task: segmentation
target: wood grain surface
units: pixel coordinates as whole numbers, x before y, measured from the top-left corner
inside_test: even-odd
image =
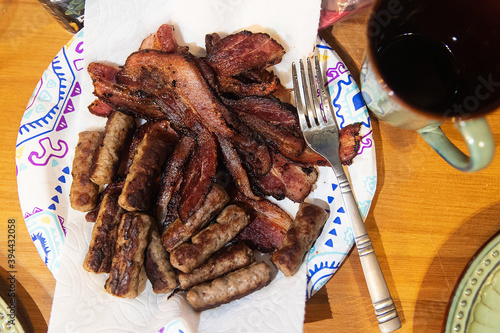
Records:
[[[393,128],[372,118],[377,159],[378,179],[377,190],[366,225],[403,323],[399,332],[441,332],[450,298],[463,270],[480,247],[500,229],[500,157],[496,157],[493,163],[486,169],[473,174],[459,172],[448,165],[413,131]],[[2,136],[0,171],[0,264],[3,278],[7,265],[7,228],[9,219],[16,220],[16,278],[19,303],[30,318],[34,332],[46,332],[49,319],[55,284],[54,278],[41,259],[25,227],[18,200],[15,159],[15,144],[20,121],[29,99],[44,70],[60,49],[72,37],[34,0],[5,0],[0,3],[0,132]],[[307,302],[304,332],[378,332],[378,326],[355,248],[339,270],[325,286]],[[343,58],[356,78],[362,61],[365,44],[365,13],[336,24],[321,33]],[[500,148],[500,113],[497,111],[487,117],[495,137],[497,155]],[[464,148],[459,134],[452,124],[444,124],[443,129],[458,146]]]

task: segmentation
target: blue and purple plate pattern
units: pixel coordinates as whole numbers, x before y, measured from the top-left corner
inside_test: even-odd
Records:
[[[65,239],[65,223],[69,209],[69,190],[71,182],[71,169],[73,152],[77,138],[77,112],[89,112],[85,109],[77,110],[81,90],[80,83],[85,72],[83,66],[83,29],[62,48],[43,74],[30,99],[19,128],[16,147],[16,167],[19,196],[24,220],[30,235],[42,259],[53,274],[57,274],[61,254]],[[361,94],[353,78],[340,58],[327,43],[318,37],[315,52],[319,57],[325,76],[334,112],[340,127],[356,122],[363,122],[361,148],[352,165],[348,167],[353,187],[361,213],[365,217],[368,213],[376,189],[377,177],[375,151],[369,115]],[[306,295],[308,299],[323,286],[339,268],[353,246],[353,235],[336,180],[330,168],[322,167],[316,187],[307,200],[323,203],[331,215],[322,232],[307,257],[307,288]],[[160,330],[162,332],[178,332],[178,328],[171,323]]]

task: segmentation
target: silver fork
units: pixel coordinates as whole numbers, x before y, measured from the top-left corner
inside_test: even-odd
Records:
[[[353,230],[355,241],[372,302],[381,332],[391,332],[401,328],[401,323],[399,317],[367,232],[360,213],[349,182],[341,163],[339,155],[339,130],[331,108],[317,56],[315,56],[315,71],[312,70],[311,59],[307,57],[307,74],[302,60],[300,60],[300,73],[302,86],[299,82],[295,63],[292,64],[292,73],[295,99],[298,112],[300,126],[306,141],[311,148],[326,159],[330,163],[337,178],[339,186]],[[305,105],[302,99],[301,91],[303,91]]]

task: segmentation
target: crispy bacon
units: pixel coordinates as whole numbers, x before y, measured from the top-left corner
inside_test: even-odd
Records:
[[[247,171],[253,175],[263,175],[267,174],[270,170],[272,164],[270,151],[266,144],[252,139],[247,136],[239,135],[232,139],[234,143],[239,156],[241,157],[241,162],[245,167]]]
[[[94,115],[101,117],[107,117],[113,112],[113,108],[109,105],[100,99],[98,98],[88,106],[89,112]]]
[[[116,75],[119,70],[112,66],[94,62],[89,64],[87,69],[94,86],[94,94],[104,103],[111,106],[117,110],[121,110],[125,109],[125,113],[130,112],[139,117],[147,119],[162,119],[166,118],[164,114],[151,97],[151,95],[140,89],[133,89],[129,86],[116,84]],[[99,112],[99,105],[92,107],[91,111]]]
[[[88,71],[92,79],[97,78],[98,78],[109,81],[113,83],[115,83],[116,74],[118,73],[119,69],[117,66],[114,66],[106,64],[93,62],[88,65]]]
[[[339,154],[341,161],[343,165],[351,165],[354,158],[357,154],[359,150],[360,146],[360,142],[362,138],[359,134],[362,124],[358,122],[358,123],[349,124],[340,130],[339,137],[340,145],[339,150]]]
[[[219,137],[218,142],[224,157],[225,164],[233,178],[239,191],[249,198],[255,200],[260,200],[260,198],[253,192],[248,175],[242,164],[240,157],[234,147],[227,139]]]
[[[200,73],[212,91],[212,92],[217,93],[219,88],[218,89],[218,84],[216,76],[214,71],[206,62],[204,58],[195,57],[191,57],[200,72]]]
[[[217,41],[212,33],[211,44],[208,48],[209,51],[206,57],[207,62],[216,72],[220,76],[234,76],[252,70],[266,68],[280,62],[284,54],[284,48],[267,34],[263,33],[253,33],[247,30],[230,35]]]
[[[174,36],[174,27],[168,24],[164,24],[159,27],[157,31],[144,39],[139,49],[141,50],[146,49],[153,49],[162,51],[168,53],[173,53],[177,51],[178,47],[177,41]]]
[[[175,200],[174,195],[176,191],[180,188],[180,184],[183,178],[184,168],[195,146],[196,141],[192,137],[185,136],[180,139],[178,144],[169,158],[162,176],[162,182],[161,189],[157,204],[156,213],[157,219],[159,226],[162,226],[160,231],[162,232],[167,225],[175,219],[168,221],[166,220],[171,213],[169,206],[172,206]]]
[[[302,136],[298,130],[298,125],[297,114],[284,104],[272,97],[259,97],[253,96],[236,100],[226,99],[224,101],[231,111],[237,114],[238,118],[254,131],[262,136],[270,146],[279,151],[284,155],[292,159],[296,158],[301,155],[305,147],[305,143]]]
[[[163,96],[164,93],[169,92],[196,115],[211,132],[218,133],[231,138],[234,134],[226,123],[227,111],[213,94],[194,62],[189,56],[175,53],[168,54],[154,50],[143,50],[131,54],[127,59],[124,68],[117,74],[117,81],[122,84],[138,87],[156,96]]]
[[[324,157],[320,155],[314,151],[308,146],[306,145],[301,155],[298,156],[293,158],[293,161],[296,162],[300,163],[304,165],[328,166],[329,164]]]
[[[287,231],[292,223],[293,220],[282,208],[266,199],[255,201],[247,198],[239,193],[234,201],[239,205],[246,208],[250,215],[251,220],[248,226],[238,235],[238,239],[244,242],[252,248],[257,249],[264,253],[268,253],[277,249],[283,240]]]
[[[212,52],[213,49],[216,44],[221,40],[220,36],[216,33],[211,33],[213,34],[207,34],[205,37],[205,46],[207,54]]]
[[[230,93],[239,97],[252,96],[266,96],[276,91],[280,84],[279,78],[273,73],[266,70],[255,70],[235,76],[220,76],[218,82],[218,90],[223,93]]]
[[[273,165],[269,173],[256,179],[255,183],[263,193],[274,197],[279,200],[283,199],[286,197],[295,202],[301,202],[308,196],[312,189],[312,187],[316,181],[318,176],[318,172],[314,166],[305,166],[291,161],[279,154],[273,154]]]
[[[295,158],[302,154],[305,146],[305,143],[302,137],[296,135],[282,126],[277,126],[250,114],[246,113],[239,113],[240,119],[251,128],[255,131],[259,133],[265,138],[267,143],[274,148],[279,151],[284,155],[290,158]]]
[[[225,99],[224,101],[230,108],[238,114],[250,114],[264,121],[269,122],[275,125],[288,126],[298,126],[297,112],[293,108],[293,106],[286,104],[276,98],[271,96],[267,97],[250,96],[239,99]]]
[[[200,124],[196,130],[197,134],[195,151],[193,153],[184,173],[184,178],[181,190],[181,197],[180,206],[178,210],[180,219],[184,221],[192,215],[202,204],[214,182],[217,169],[217,144],[213,134]]]

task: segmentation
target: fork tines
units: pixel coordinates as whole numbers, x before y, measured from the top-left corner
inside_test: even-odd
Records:
[[[330,104],[319,62],[318,56],[316,54],[314,57],[314,71],[312,70],[311,57],[306,58],[307,68],[307,72],[304,66],[302,59],[299,60],[301,81],[301,86],[299,83],[296,64],[292,62],[292,74],[295,99],[301,127],[304,129],[330,124],[334,121],[331,111]],[[304,99],[302,99],[301,89],[303,91]]]

